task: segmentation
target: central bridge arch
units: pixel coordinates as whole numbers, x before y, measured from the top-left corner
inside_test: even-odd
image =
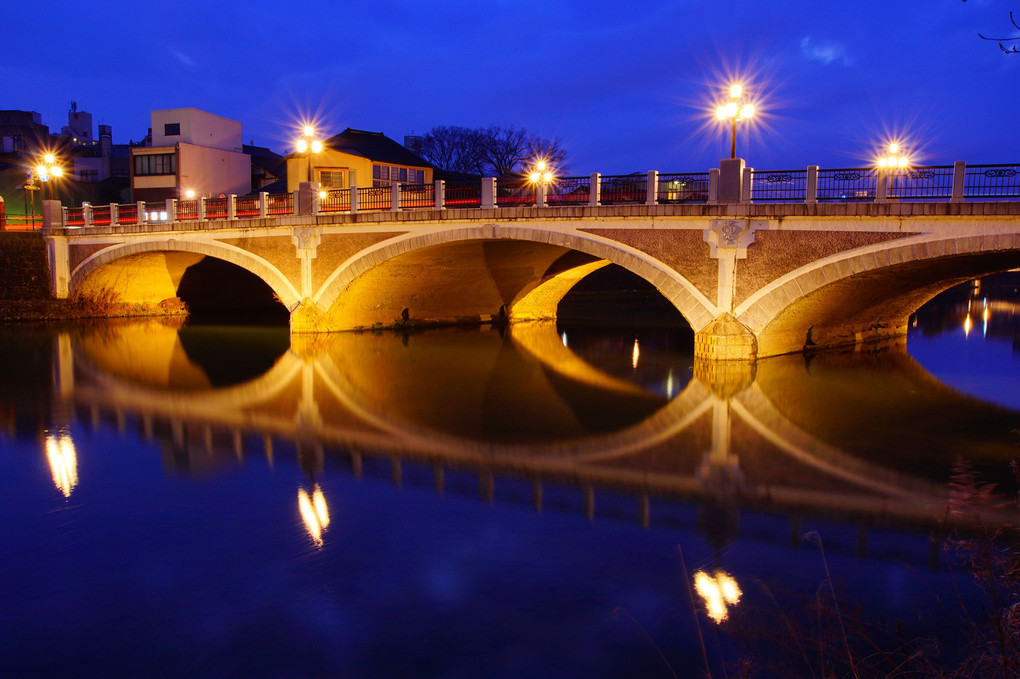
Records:
[[[556,318],[556,305],[579,279],[612,262],[649,282],[680,312],[696,332],[716,317],[715,307],[691,282],[663,262],[630,246],[594,235],[487,223],[485,226],[407,234],[378,243],[346,260],[323,284],[312,300],[315,310],[305,308],[292,319],[293,332],[315,332],[391,326],[405,322],[424,323],[486,322],[500,317],[514,321]]]

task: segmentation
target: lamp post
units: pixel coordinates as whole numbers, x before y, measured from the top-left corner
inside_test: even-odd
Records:
[[[62,176],[62,168],[56,164],[56,159],[54,155],[47,153],[44,157],[44,162],[36,167],[36,175],[44,184],[49,189],[47,191],[49,199],[53,199],[53,185],[49,183],[51,178],[58,178]]]
[[[878,158],[877,164],[880,171],[884,170],[888,170],[888,193],[892,192],[896,169],[906,169],[909,164],[908,156],[903,153],[898,143],[893,142],[888,145],[888,155],[883,155]]]
[[[554,180],[554,174],[552,170],[544,159],[538,159],[533,162],[531,171],[528,175],[529,181],[535,186],[536,192],[536,205],[541,207],[545,205],[546,193],[547,186]]]
[[[754,106],[749,103],[741,105],[742,88],[741,85],[732,85],[730,88],[730,95],[731,99],[728,103],[718,106],[716,110],[716,119],[723,121],[728,119],[732,120],[731,153],[730,159],[735,159],[736,145],[737,122],[743,120],[753,117],[754,113]]]
[[[300,153],[306,154],[307,164],[307,180],[309,183],[313,181],[313,173],[312,168],[313,154],[318,153],[322,151],[322,142],[314,138],[314,128],[307,124],[303,129],[303,137],[296,142],[296,150]]]

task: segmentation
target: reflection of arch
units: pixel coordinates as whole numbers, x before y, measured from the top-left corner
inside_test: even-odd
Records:
[[[856,341],[875,331],[880,336],[903,334],[908,316],[937,294],[965,280],[1016,267],[1020,262],[1020,251],[1015,248],[1012,234],[946,238],[941,235],[925,234],[863,247],[826,257],[801,267],[765,285],[736,307],[735,316],[758,335],[760,356],[798,351],[813,342],[821,345]]]
[[[269,286],[288,310],[293,310],[300,301],[300,293],[281,271],[266,260],[238,247],[213,241],[185,240],[177,240],[172,238],[115,245],[104,249],[92,255],[75,268],[70,278],[69,289],[72,293],[80,287],[92,273],[101,267],[122,258],[147,253],[172,252],[181,252],[213,257],[232,263],[254,274]]]
[[[431,232],[405,235],[384,241],[359,253],[342,264],[323,284],[313,298],[322,310],[327,310],[334,304],[348,285],[370,268],[404,254],[433,246],[470,240],[507,241],[524,241],[546,244],[580,252],[616,264],[648,281],[682,314],[697,332],[717,316],[716,306],[689,281],[670,267],[638,249],[607,239],[585,233],[567,233],[507,225],[486,224],[480,227],[440,230]]]

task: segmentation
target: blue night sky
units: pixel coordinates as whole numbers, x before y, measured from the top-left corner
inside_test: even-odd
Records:
[[[443,2],[340,3],[310,0],[296,5],[182,0],[176,3],[84,2],[47,13],[31,3],[8,3],[2,76],[6,97],[0,108],[38,110],[53,132],[66,123],[70,101],[112,127],[115,144],[144,137],[151,110],[193,107],[243,122],[244,141],[289,153],[298,120],[312,116],[325,136],[350,127],[382,132],[395,139],[440,125],[516,125],[561,142],[568,153],[568,173],[705,170],[729,153],[729,133],[712,116],[730,81],[740,79],[760,115],[738,134],[738,154],[759,170],[869,165],[884,140],[901,139],[916,164],[1020,162],[1020,55],[1008,56],[977,35],[1016,36],[1008,11],[1020,11],[1020,0],[882,0],[662,1],[450,0]]]

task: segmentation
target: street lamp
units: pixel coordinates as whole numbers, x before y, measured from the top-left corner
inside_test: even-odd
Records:
[[[303,129],[304,136],[296,142],[296,149],[298,153],[306,154],[307,162],[307,182],[313,182],[312,159],[313,154],[321,152],[323,147],[320,140],[314,139],[314,128],[307,124]]]
[[[53,185],[48,183],[51,178],[58,178],[62,176],[62,168],[56,164],[56,157],[52,154],[48,153],[44,155],[44,162],[36,167],[36,175],[48,188],[49,199],[53,198]]]
[[[736,143],[737,122],[742,120],[749,119],[754,115],[754,106],[749,103],[741,105],[742,87],[739,85],[731,85],[730,92],[731,101],[725,104],[718,106],[716,110],[716,119],[723,121],[728,119],[732,119],[731,154],[731,159],[735,159]]]
[[[909,159],[902,151],[898,143],[893,142],[888,145],[888,155],[883,155],[878,158],[877,163],[879,171],[888,170],[888,186],[887,191],[891,194],[893,189],[893,185],[895,180],[895,171],[898,169],[906,169],[909,164]]]
[[[538,159],[533,163],[531,171],[528,176],[529,181],[535,186],[536,193],[540,193],[540,196],[536,195],[536,205],[544,207],[547,187],[554,180],[554,174],[552,170],[544,159]]]

